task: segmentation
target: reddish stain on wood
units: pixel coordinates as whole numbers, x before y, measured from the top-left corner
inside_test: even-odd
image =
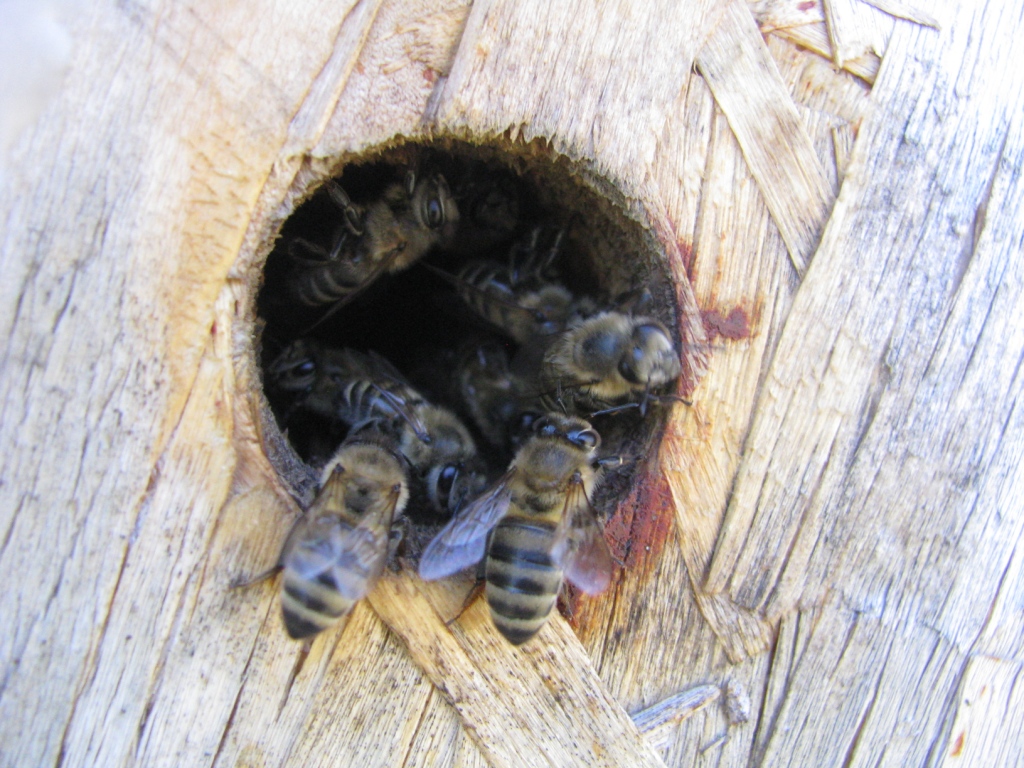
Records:
[[[605,525],[604,534],[612,555],[618,565],[631,570],[643,567],[645,563],[657,562],[667,540],[671,537],[674,521],[670,490],[664,478],[655,466],[649,466],[628,496],[620,502],[615,513]],[[566,581],[559,608],[572,625],[576,628],[582,593]]]
[[[613,555],[627,567],[636,567],[643,559],[659,557],[666,539],[670,536],[673,519],[670,488],[660,472],[648,471],[643,479],[637,483],[628,497],[621,502],[615,515],[609,523],[611,535],[606,534]]]
[[[424,79],[430,84],[433,85],[437,81],[439,76],[439,72],[429,67],[424,67],[422,74]]]
[[[954,742],[953,747],[950,753],[950,757],[959,757],[963,749],[965,738],[965,733],[961,731]]]
[[[709,339],[721,338],[732,340],[748,338],[750,334],[750,322],[746,311],[739,307],[734,307],[727,316],[723,316],[721,312],[716,309],[708,310],[702,313],[702,320]]]
[[[799,3],[797,7],[800,12],[806,12],[814,9],[816,5],[815,0],[807,0],[807,1]]]

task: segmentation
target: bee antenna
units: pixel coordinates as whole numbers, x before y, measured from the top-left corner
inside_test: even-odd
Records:
[[[648,403],[651,398],[650,389],[650,381],[645,387],[643,397],[639,405],[642,418],[646,416],[647,408]]]
[[[614,406],[608,408],[593,412],[588,415],[588,419],[598,416],[615,413],[635,407],[641,407],[639,403],[630,403]]]

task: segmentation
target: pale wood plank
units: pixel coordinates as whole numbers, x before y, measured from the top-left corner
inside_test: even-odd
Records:
[[[859,0],[822,0],[826,26],[831,47],[832,58],[836,65],[842,67],[847,60],[861,58],[867,53],[872,53],[880,58],[884,56],[894,25],[894,19]]]
[[[355,66],[359,76],[348,80],[329,120],[310,153],[319,171],[328,174],[337,172],[348,154],[385,146],[395,141],[399,135],[410,137],[424,136],[430,131],[425,113],[432,96],[444,80],[473,4],[465,0],[445,0],[441,2],[426,0],[411,0],[406,2],[387,2],[378,12]]]
[[[880,107],[863,123],[844,191],[821,246],[822,269],[810,269],[794,304],[761,398],[707,586],[713,592],[724,589],[743,605],[777,616],[832,595],[819,615],[798,678],[821,692],[804,706],[787,697],[762,757],[769,763],[824,764],[841,761],[844,741],[857,762],[873,763],[883,751],[893,763],[920,763],[928,753],[919,732],[938,734],[947,716],[948,699],[923,692],[954,690],[965,661],[964,653],[983,626],[1022,525],[1019,478],[1019,361],[1024,340],[1016,328],[986,329],[985,318],[1017,316],[1022,274],[1009,253],[1019,249],[1022,235],[1020,169],[1024,161],[1020,122],[1022,85],[1018,78],[998,85],[981,75],[1012,50],[1015,24],[996,3],[980,15],[959,8],[960,18],[941,33],[898,25],[875,94]],[[851,638],[840,664],[831,666],[819,654],[847,631]],[[900,711],[913,711],[919,730],[892,738]],[[969,580],[956,575],[960,564],[980,550],[988,554]],[[821,704],[831,696],[842,711],[823,718]],[[927,104],[942,104],[942,118],[933,118]],[[971,88],[957,79],[974,72]]]
[[[722,694],[720,687],[713,685],[701,685],[675,694],[647,708],[632,715],[632,719],[647,741],[657,748],[668,746],[673,739],[675,727],[681,722],[719,699]]]
[[[416,736],[412,739],[403,765],[407,768],[442,766],[463,766],[467,768],[486,767],[487,763],[471,738],[467,735],[455,710],[435,687],[431,686],[431,694],[417,727]]]
[[[814,251],[835,196],[835,191],[815,153],[811,142],[746,5],[738,0],[731,0],[697,59],[698,66],[726,116],[784,240],[797,273],[802,275]]]
[[[774,34],[792,43],[812,51],[829,60],[833,60],[832,47],[826,23],[816,23],[780,29]],[[842,64],[843,69],[871,84],[876,80],[882,59],[872,50],[868,50],[855,57],[845,59]]]
[[[1024,721],[1024,685],[1022,685],[1020,659],[1011,662],[977,655],[968,663],[959,692],[955,718],[946,740],[937,744],[932,756],[937,766],[987,765],[996,768],[1018,765],[1020,760],[1020,746],[1024,739],[1021,732]]]
[[[748,5],[757,22],[758,26],[765,35],[775,32],[824,22],[824,11],[821,0],[749,0]]]
[[[912,21],[918,24],[936,29],[942,28],[940,22],[925,9],[905,0],[860,0],[865,3],[892,16]]]
[[[563,154],[618,184],[628,196],[636,196],[647,178],[661,136],[671,116],[668,109],[685,88],[712,2],[701,0],[683,3],[655,0],[641,7],[625,0],[617,0],[599,9],[575,4],[475,2],[465,29],[463,44],[430,112],[437,130],[483,138],[499,136],[508,131],[513,141],[545,138],[555,152]],[[658,62],[658,78],[643,76],[651,62]],[[586,51],[585,57],[577,57],[565,44],[571,39],[573,51]],[[566,94],[572,94],[572,109],[566,109]]]
[[[535,640],[518,649],[510,645],[491,625],[485,601],[477,600],[449,630],[429,600],[430,592],[444,593],[445,585],[426,585],[410,574],[387,575],[370,596],[370,603],[407,645],[412,658],[447,696],[491,765],[519,766],[524,754],[535,755],[535,764],[566,765],[662,765],[661,761],[643,739],[623,709],[608,695],[590,662],[571,631],[559,617],[553,617]],[[439,596],[444,605],[451,598]]]

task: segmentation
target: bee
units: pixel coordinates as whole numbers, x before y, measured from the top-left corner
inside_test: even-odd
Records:
[[[388,360],[373,352],[362,353],[349,349],[331,349],[309,339],[300,339],[288,347],[268,368],[277,388],[298,393],[292,408],[301,408],[347,424],[353,433],[369,426],[388,434],[422,481],[430,504],[437,512],[453,512],[484,486],[485,476],[472,436],[456,415],[446,408],[429,403]]]
[[[476,340],[465,345],[458,356],[453,377],[457,400],[486,441],[494,448],[503,449],[509,446],[518,447],[524,433],[540,415],[523,406],[524,382],[511,370],[509,356],[505,346],[493,340]]]
[[[535,635],[546,622],[565,578],[587,594],[597,594],[609,586],[613,562],[589,499],[599,480],[603,460],[595,458],[601,438],[589,423],[579,418],[549,412],[534,424],[534,434],[521,446],[504,476],[447,524],[425,549],[418,572],[425,581],[441,578],[483,560],[485,593],[495,627],[512,643],[519,646]]]
[[[427,429],[417,413],[417,408],[426,405],[426,401],[410,386],[387,360],[373,352],[364,355],[353,350],[329,348],[314,339],[301,338],[288,345],[266,369],[272,389],[292,397],[294,401],[283,419],[296,410],[303,410],[345,423],[354,431],[371,422],[403,420],[420,440],[429,441]]]
[[[513,175],[494,168],[484,168],[464,175],[462,179],[455,183],[454,192],[460,212],[460,226],[458,236],[452,247],[459,255],[467,256],[489,251],[511,241],[520,222],[521,210],[519,185]]]
[[[363,434],[343,443],[323,469],[321,487],[313,503],[289,535],[281,554],[280,565],[283,571],[281,601],[284,624],[289,635],[296,639],[308,638],[340,622],[351,610],[355,603],[370,592],[380,575],[388,557],[392,527],[401,516],[410,495],[403,461],[383,442]]]
[[[559,230],[547,251],[539,250],[538,245],[541,227],[533,229],[529,237],[513,246],[506,264],[496,260],[471,260],[454,276],[435,268],[430,268],[452,283],[465,304],[479,317],[519,344],[525,344],[538,337],[549,335],[564,328],[575,308],[575,297],[567,288],[554,279],[552,266],[560,251],[565,230]]]
[[[454,413],[445,407],[427,403],[416,410],[415,414],[425,426],[427,440],[421,440],[408,425],[399,432],[399,449],[423,480],[428,500],[435,511],[443,513],[454,513],[486,485],[486,469],[478,455],[475,442],[463,423]]]
[[[544,351],[539,373],[540,401],[548,410],[559,406],[573,412],[590,412],[591,416],[637,406],[644,415],[649,400],[660,396],[651,394],[679,377],[682,368],[680,358],[667,328],[654,318],[613,310],[575,318],[563,332],[555,335]]]
[[[300,303],[309,306],[335,305],[320,322],[327,318],[383,274],[399,272],[407,268],[434,247],[446,245],[454,236],[459,220],[458,208],[444,177],[438,173],[417,179],[415,172],[409,171],[403,182],[389,185],[381,197],[361,209],[354,204],[341,186],[334,179],[326,184],[329,196],[343,213],[342,225],[337,227],[329,250],[299,237],[290,242],[289,251],[297,267],[292,276],[290,286],[292,296]],[[314,255],[312,260],[301,252]]]

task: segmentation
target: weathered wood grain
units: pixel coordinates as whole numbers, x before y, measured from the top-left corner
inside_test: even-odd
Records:
[[[525,753],[535,765],[663,765],[619,704],[606,693],[582,648],[560,617],[553,617],[543,628],[537,642],[514,648],[492,626],[484,600],[475,601],[449,630],[430,600],[431,593],[442,593],[434,599],[448,604],[444,585],[425,585],[412,575],[387,576],[369,598],[374,607],[405,642],[412,657],[453,704],[491,766],[521,766]]]
[[[747,7],[741,0],[733,0],[727,4],[712,33],[698,55],[697,63],[739,142],[746,160],[788,248],[794,267],[800,276],[804,273],[834,199],[835,191],[814,152],[812,144]]]
[[[895,23],[891,17],[858,0],[822,0],[825,22],[830,44],[832,58],[836,65],[842,67],[847,60],[861,58],[867,54],[880,58],[884,55]]]
[[[759,404],[706,588],[725,589],[741,604],[776,616],[818,602],[822,607],[808,641],[815,650],[792,676],[795,685],[816,683],[822,695],[787,701],[768,734],[763,759],[789,762],[799,739],[802,759],[827,763],[844,740],[867,763],[879,756],[916,764],[941,745],[950,700],[917,692],[956,689],[969,649],[984,625],[1021,524],[1019,499],[1020,443],[1016,411],[1018,332],[984,331],[984,317],[1016,314],[1018,260],[1005,258],[1020,243],[1020,126],[1008,117],[1022,103],[1018,80],[997,84],[983,74],[1010,50],[1017,19],[1000,16],[1009,11],[993,3],[982,16],[967,10],[944,32],[898,26],[873,95],[878,107],[863,123],[844,188],[816,258],[829,266],[810,270],[798,293]],[[901,710],[931,737],[892,739]],[[850,649],[830,667],[820,654],[838,634],[847,634]],[[977,550],[988,554],[968,578],[959,569]],[[820,716],[826,697],[834,696],[834,717]],[[966,88],[957,80],[966,71],[977,78]]]
[[[769,0],[760,3],[755,0],[749,4],[763,35],[777,37],[788,41],[829,60],[833,59],[833,49],[825,19],[825,12],[822,0]],[[874,83],[880,64],[880,57],[873,49],[863,48],[858,52],[848,51],[840,67],[869,83]]]
[[[38,119],[9,150],[0,184],[0,339],[0,616],[0,765],[466,765],[542,763],[705,765],[1013,764],[1021,750],[1022,527],[1020,376],[1024,169],[1022,74],[1013,62],[1023,22],[1011,2],[936,5],[937,31],[875,11],[933,21],[906,2],[753,4],[768,43],[754,47],[765,70],[708,85],[691,67],[715,36],[754,43],[748,16],[729,27],[714,3],[539,3],[375,0],[204,6],[153,1],[90,4],[64,20],[75,43],[66,81]],[[586,182],[606,189],[665,246],[690,325],[717,328],[703,349],[691,408],[677,406],[666,444],[644,465],[643,491],[624,504],[624,536],[637,544],[608,594],[580,604],[579,639],[557,618],[524,650],[501,644],[479,603],[449,630],[440,593],[407,575],[390,576],[341,630],[325,633],[307,651],[282,634],[275,581],[235,590],[230,585],[271,565],[300,508],[271,465],[252,345],[253,293],[277,227],[298,200],[356,153],[402,139],[438,136],[525,143],[570,156]],[[787,262],[787,227],[800,218],[801,185],[768,184],[754,160],[796,162],[753,122],[783,110],[801,137],[797,158],[841,191],[814,251],[825,213],[811,214],[803,243],[810,265],[801,283]],[[752,695],[752,720],[732,725],[719,702],[658,730],[656,751],[626,716],[696,686],[720,686],[733,679]],[[875,85],[874,91],[777,37],[809,45]],[[848,22],[850,8],[893,30],[880,38]],[[718,333],[734,308],[747,315],[746,333]]]

